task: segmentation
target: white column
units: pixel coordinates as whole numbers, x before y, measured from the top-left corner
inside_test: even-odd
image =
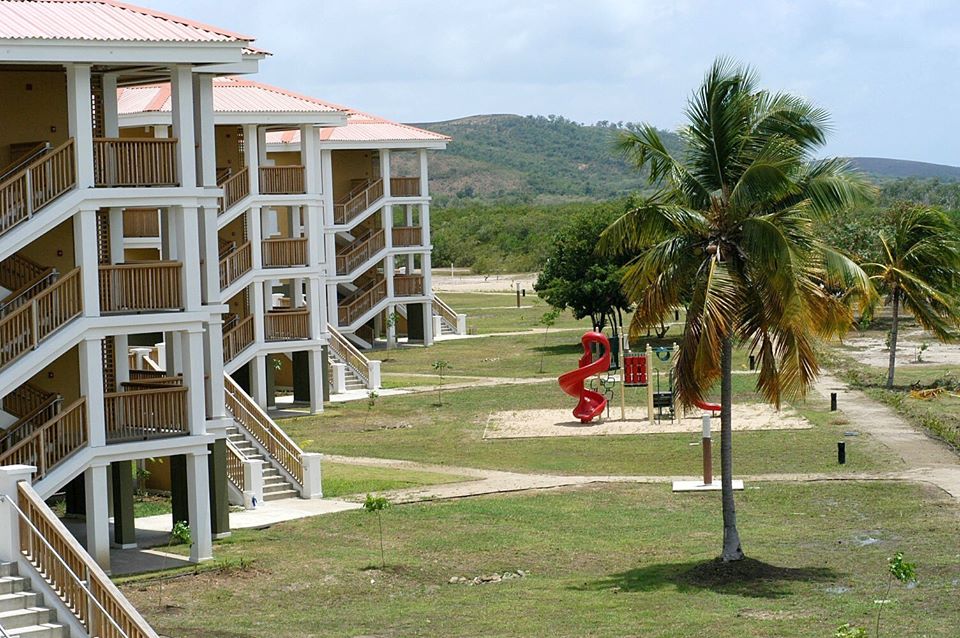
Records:
[[[214,419],[225,416],[223,362],[222,314],[211,314],[204,336],[204,363],[206,382],[206,413],[209,419]]]
[[[91,64],[66,64],[68,115],[68,133],[74,140],[77,161],[76,166],[77,184],[79,188],[91,187],[94,183],[93,168],[93,140],[91,94]]]
[[[303,207],[304,234],[307,239],[307,254],[308,266],[311,270],[316,271],[324,267],[325,263],[324,247],[325,237],[322,215],[322,210],[319,206],[307,205]]]
[[[104,571],[109,572],[110,568],[110,550],[108,494],[108,480],[109,462],[96,465],[92,465],[85,470],[84,475],[86,519],[86,549]]]
[[[89,430],[89,446],[94,447],[104,446],[106,442],[105,424],[102,343],[101,339],[96,337],[89,337],[80,341],[78,346],[80,381],[80,393],[85,399],[87,422]]]
[[[114,364],[116,375],[116,386],[118,391],[120,391],[122,382],[126,382],[130,380],[129,352],[129,339],[128,335],[114,335]]]
[[[335,327],[339,327],[338,300],[336,284],[331,284],[326,286],[327,296],[327,320],[329,324]]]
[[[323,411],[323,385],[325,381],[326,372],[323,368],[322,361],[322,351],[319,347],[308,351],[308,370],[310,389],[310,409],[311,413],[319,413]]]
[[[117,75],[114,73],[105,73],[102,77],[103,100],[102,100],[104,124],[104,133],[106,137],[115,138],[119,137],[118,105],[117,94]]]
[[[190,66],[181,64],[171,67],[171,107],[173,135],[178,140],[177,147],[177,166],[180,186],[188,188],[197,186],[196,147],[196,141],[194,133],[194,103],[192,70]]]
[[[176,231],[176,217],[172,208],[168,207],[160,210],[160,245],[161,259],[166,260],[176,260],[178,253],[176,243],[177,236]]]
[[[249,297],[250,301],[250,312],[253,317],[254,333],[254,339],[257,344],[263,344],[265,341],[265,304],[263,287],[259,282],[251,285]]]
[[[190,522],[192,544],[190,548],[190,560],[195,563],[212,559],[213,555],[212,549],[211,515],[209,498],[208,452],[186,454],[188,497],[188,515]]]
[[[194,99],[193,122],[196,137],[199,143],[195,151],[196,156],[198,184],[207,187],[216,187],[216,158],[213,95],[213,76],[208,74],[197,74],[193,76]]]
[[[388,253],[384,260],[384,275],[386,280],[387,296],[392,299],[395,295],[394,281],[395,269],[394,257],[392,253]]]
[[[19,517],[12,505],[18,501],[18,485],[21,481],[31,483],[33,474],[37,468],[29,465],[8,465],[0,467],[0,493],[10,497],[10,501],[5,500],[0,506],[0,560],[14,563],[22,556],[19,536],[20,524]]]
[[[251,244],[252,266],[253,270],[259,270],[263,268],[262,251],[262,212],[260,206],[251,206],[246,213],[247,217],[247,231],[249,240]]]
[[[187,410],[189,431],[191,435],[201,435],[206,433],[206,411],[204,369],[204,349],[203,330],[190,330],[179,332],[181,344],[183,371],[183,384],[188,389],[187,396]]]
[[[182,264],[181,274],[182,298],[185,310],[190,311],[199,310],[201,306],[201,287],[198,275],[201,271],[200,265],[198,209],[194,207],[179,206],[174,208],[175,214],[176,242],[179,258]]]
[[[267,404],[266,354],[257,354],[251,360],[249,364],[250,368],[250,376],[251,393],[252,397],[258,405],[265,408]]]
[[[387,347],[392,348],[396,347],[396,306],[392,304],[387,306],[386,312],[387,314],[386,329]]]
[[[259,166],[267,166],[268,164],[266,137],[266,128],[257,128],[257,146]]]
[[[244,125],[244,159],[245,165],[248,169],[250,180],[250,190],[251,194],[255,195],[259,194],[259,167],[260,165],[258,143],[259,135],[257,125]]]
[[[391,184],[390,180],[391,176],[390,155],[390,149],[380,149],[379,153],[380,161],[380,171],[383,182],[383,190],[385,198],[391,198]]]
[[[307,307],[310,313],[309,317],[310,325],[310,336],[314,339],[319,339],[325,336],[326,330],[323,320],[326,315],[326,310],[324,301],[324,287],[320,279],[315,277],[312,277],[306,280],[307,284]]]
[[[420,181],[420,196],[425,198],[429,196],[428,181],[428,166],[427,149],[419,149],[418,153],[420,169],[419,173]]]
[[[330,365],[332,377],[330,381],[332,394],[340,394],[346,392],[346,365],[342,363],[331,363]]]
[[[81,269],[81,292],[84,316],[89,317],[100,317],[99,292],[99,265],[96,219],[96,210],[81,210],[73,217],[74,229],[74,240],[75,262]]]
[[[300,127],[301,151],[301,161],[305,168],[305,185],[307,194],[318,194],[322,192],[321,157],[319,147],[319,129],[311,124]]]
[[[200,237],[199,245],[201,251],[200,258],[202,270],[201,275],[201,301],[205,304],[217,304],[221,303],[220,292],[220,280],[217,224],[218,210],[212,206],[199,209]]]
[[[263,471],[264,460],[254,459],[246,459],[243,461],[244,479],[244,507],[247,509],[253,509],[258,506],[263,504],[264,500],[263,491],[264,486]]]
[[[124,262],[124,241],[123,212],[123,208],[110,208],[108,212],[109,236],[110,264],[118,264]]]
[[[304,453],[302,456],[303,470],[303,483],[301,491],[301,498],[306,499],[317,499],[322,498],[322,481],[321,470],[322,454],[316,453]]]

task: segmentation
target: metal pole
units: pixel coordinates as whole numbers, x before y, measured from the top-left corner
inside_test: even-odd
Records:
[[[845,441],[838,441],[837,446],[838,464],[844,465],[846,461]]]
[[[837,409],[837,393],[835,392],[831,392],[830,399],[830,411],[836,411]]]
[[[707,413],[702,416],[702,425],[703,429],[702,438],[703,466],[703,481],[704,485],[712,485],[712,447],[711,424],[711,415]]]

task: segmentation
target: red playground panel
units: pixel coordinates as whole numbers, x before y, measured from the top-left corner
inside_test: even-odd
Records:
[[[647,357],[643,354],[625,354],[623,359],[624,361],[624,385],[629,387],[644,386],[648,385],[648,376]]]

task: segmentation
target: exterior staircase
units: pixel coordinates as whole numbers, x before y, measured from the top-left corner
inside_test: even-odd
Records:
[[[256,460],[263,461],[263,495],[265,501],[269,501],[299,497],[299,490],[282,475],[280,471],[261,453],[252,440],[245,435],[245,431],[240,426],[235,425],[227,428],[228,439],[242,456],[247,460]]]
[[[70,638],[66,628],[56,622],[57,618],[55,612],[43,606],[41,596],[29,590],[30,584],[29,580],[18,575],[18,569],[16,563],[6,562],[0,564],[0,636],[40,638]]]

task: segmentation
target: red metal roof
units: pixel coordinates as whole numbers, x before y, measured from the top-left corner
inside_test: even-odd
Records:
[[[393,121],[346,107],[332,104],[348,114],[347,125],[320,129],[320,141],[345,142],[449,142],[451,138],[445,135]],[[284,131],[282,132],[267,132],[267,143],[300,143],[300,131]]]
[[[251,42],[254,38],[186,19],[110,0],[0,0],[0,39],[37,39],[111,41],[175,42]]]
[[[268,85],[234,77],[226,77],[213,79],[214,111],[222,113],[338,113],[340,109],[321,101]],[[169,83],[118,89],[118,111],[122,115],[152,112],[171,112],[171,92]]]

